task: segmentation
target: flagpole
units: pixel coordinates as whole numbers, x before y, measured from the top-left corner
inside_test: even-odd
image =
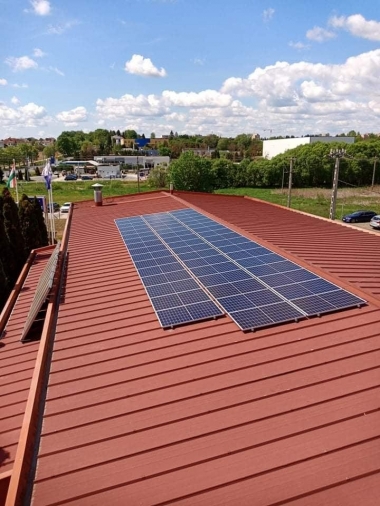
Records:
[[[16,170],[15,159],[13,159],[13,168],[15,172],[15,183],[16,197],[17,203],[19,203],[18,188],[17,178],[16,174]]]

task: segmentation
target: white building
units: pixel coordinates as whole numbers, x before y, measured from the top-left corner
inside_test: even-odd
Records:
[[[301,145],[310,144],[318,142],[331,143],[339,142],[343,142],[349,144],[353,144],[355,140],[355,137],[342,137],[320,136],[308,136],[310,137],[288,138],[283,139],[263,140],[263,157],[267,159],[271,159],[277,155],[284,153],[289,150],[297,147]]]
[[[115,177],[120,178],[121,174],[120,165],[103,165],[99,164],[97,167],[97,171],[98,177],[102,178],[106,178]]]

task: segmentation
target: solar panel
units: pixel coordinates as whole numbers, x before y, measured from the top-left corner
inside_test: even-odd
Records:
[[[116,220],[116,224],[123,240],[129,252],[162,327],[164,328],[221,316],[223,312],[192,277],[182,264],[172,253],[160,237],[156,235],[141,217]],[[171,232],[164,235],[174,241],[178,241],[178,236]],[[199,257],[199,261],[208,264]],[[156,216],[156,222],[160,223]],[[181,224],[178,228],[182,230]]]
[[[179,266],[173,263],[173,268],[162,269],[159,274],[165,275],[168,285],[161,283],[166,292],[173,283],[180,283],[182,294],[178,296],[188,312],[178,311],[176,318],[181,322],[187,313],[193,317],[204,314],[201,306],[210,307],[210,299],[194,303],[182,293],[188,289],[193,291],[195,297],[203,297],[204,292],[197,292],[199,286],[192,278],[196,279],[243,330],[247,330],[288,321],[296,321],[301,318],[361,305],[366,301],[321,278],[284,257],[191,209],[185,209],[166,213],[144,215],[140,221],[133,222],[133,240],[137,248],[137,260],[142,269],[146,269],[145,256],[148,250],[158,264],[163,265],[153,252],[158,240],[166,250],[160,253],[169,266],[167,251],[174,253],[171,258],[180,260]],[[147,274],[148,292],[154,298],[160,296],[159,289],[152,285],[151,269],[142,272]],[[173,313],[171,308],[160,307],[162,321],[167,321]],[[196,287],[183,289],[184,283],[195,283]],[[153,241],[148,232],[154,234],[155,240]],[[143,244],[139,241],[143,235]],[[177,299],[167,298],[172,301]]]
[[[329,282],[255,242],[250,240],[193,210],[181,210],[168,213],[193,232],[225,257],[224,261],[220,259],[219,265],[212,262],[212,258],[221,258],[216,255],[210,255],[210,264],[226,279],[225,283],[218,275],[200,276],[200,281],[205,284],[210,292],[243,330],[301,318],[362,305],[365,301]],[[249,275],[260,284],[250,291],[246,284],[250,282]],[[227,259],[241,269],[229,269],[228,264],[223,264]],[[236,296],[237,283],[241,283],[239,290],[245,297]],[[246,309],[248,299],[253,305]]]

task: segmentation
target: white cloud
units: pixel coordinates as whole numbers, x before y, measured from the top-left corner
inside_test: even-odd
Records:
[[[41,16],[45,16],[50,14],[51,10],[50,2],[47,0],[30,0],[30,2],[32,6],[34,14]]]
[[[198,65],[203,66],[205,64],[206,60],[205,58],[194,58],[192,61],[194,65]]]
[[[45,108],[34,103],[29,103],[24,106],[13,108],[0,103],[0,128],[1,128],[7,131],[12,131],[17,135],[23,128],[31,129],[49,124],[51,120],[49,117]]]
[[[310,48],[310,45],[302,43],[303,42],[294,42],[290,41],[288,45],[293,48],[297,50],[306,50]]]
[[[15,105],[19,105],[20,104],[20,100],[15,96],[14,95],[11,99],[11,103]]]
[[[74,126],[81,122],[86,121],[88,116],[86,108],[82,106],[80,106],[68,111],[63,111],[57,114],[56,117],[59,121],[62,121],[65,125],[69,125]]]
[[[14,57],[8,57],[5,61],[6,64],[9,65],[14,72],[22,71],[30,69],[34,69],[38,68],[38,65],[36,61],[27,56],[23,56],[18,58]]]
[[[166,113],[171,112],[169,108],[159,96],[153,95],[143,96],[145,95],[139,95],[135,96],[127,94],[119,98],[114,98],[98,99],[96,103],[96,109],[100,116],[109,119],[124,118],[130,116],[161,116]]]
[[[6,79],[2,78],[0,78],[0,85],[2,86],[6,86],[8,84]]]
[[[15,88],[21,89],[25,89],[28,88],[28,85],[25,83],[20,84],[16,83],[15,82],[12,86]]]
[[[230,95],[213,90],[206,90],[198,93],[192,92],[182,92],[178,93],[173,91],[164,91],[161,96],[171,105],[182,107],[227,107],[232,103],[232,98]]]
[[[335,33],[325,29],[317,26],[307,31],[306,36],[309,40],[312,40],[318,42],[323,42],[332,38],[337,37]]]
[[[75,26],[81,23],[77,20],[74,20],[55,25],[49,25],[47,31],[48,34],[56,35],[60,35],[62,34],[74,26]]]
[[[144,58],[144,57],[140,55],[134,54],[131,59],[125,63],[125,71],[129,73],[147,77],[166,77],[166,72],[164,68],[159,69],[153,65],[152,61],[148,58]]]
[[[367,21],[363,16],[359,14],[355,14],[347,17],[343,16],[339,17],[335,16],[330,19],[329,22],[330,25],[335,28],[340,28],[344,29],[349,32],[354,36],[370,40],[376,41],[380,41],[380,22],[374,21],[373,20]]]
[[[275,12],[276,11],[272,8],[267,8],[269,9],[264,10],[262,16],[263,14],[263,18],[264,22],[267,22],[271,20],[272,19]]]
[[[45,56],[46,56],[46,52],[45,54],[41,49],[37,48],[36,47],[33,51],[33,56],[37,58],[41,58]]]
[[[54,72],[59,75],[61,76],[65,76],[64,72],[57,68],[57,67],[50,66],[49,65],[48,70]]]

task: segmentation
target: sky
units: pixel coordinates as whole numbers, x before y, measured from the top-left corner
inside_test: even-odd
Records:
[[[123,131],[130,128],[148,137],[154,132],[157,138],[172,132],[233,137],[241,133],[258,134],[262,137],[349,133],[352,129],[361,133],[380,133],[380,0],[322,0],[112,0],[0,0],[0,139],[10,137],[56,137],[64,130],[92,131],[98,128]]]

